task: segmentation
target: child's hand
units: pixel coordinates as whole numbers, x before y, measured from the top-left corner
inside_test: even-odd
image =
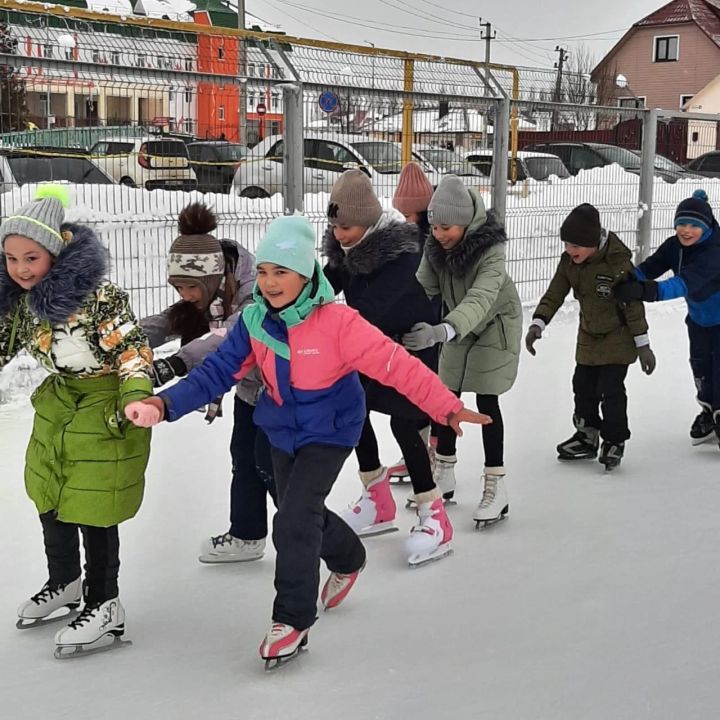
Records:
[[[424,322],[420,322],[413,325],[410,331],[402,336],[402,343],[406,349],[413,351],[419,351],[447,341],[447,330],[443,324],[434,325]]]
[[[164,404],[161,398],[155,396],[147,398],[141,401],[130,402],[125,408],[125,415],[132,423],[139,427],[151,427],[162,421],[164,417]]]
[[[639,348],[638,351],[639,361],[643,372],[648,375],[651,375],[655,369],[656,365],[656,357],[648,344]]]
[[[527,350],[532,356],[536,356],[536,351],[534,348],[534,344],[537,340],[541,339],[543,330],[538,324],[531,324],[528,329],[525,339],[525,345]]]
[[[456,413],[452,413],[448,418],[448,425],[453,428],[453,429],[460,438],[463,434],[460,425],[463,422],[484,425],[490,424],[493,422],[490,416],[473,411],[466,408],[464,408]]]

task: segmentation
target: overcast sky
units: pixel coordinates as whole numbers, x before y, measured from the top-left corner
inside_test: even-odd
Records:
[[[368,41],[378,46],[473,59],[484,59],[484,43],[479,41],[479,15],[492,23],[499,36],[492,44],[491,57],[495,62],[512,64],[551,67],[558,56],[553,51],[557,44],[567,47],[571,52],[578,42],[584,42],[600,59],[633,23],[665,4],[662,0],[579,0],[572,2],[565,0],[515,0],[511,2],[479,2],[473,0],[285,0],[245,0],[249,25],[258,20],[276,24],[289,34],[361,44]],[[583,39],[561,39],[580,35]],[[169,0],[174,3],[184,4],[184,0]],[[553,38],[536,42],[540,38]]]

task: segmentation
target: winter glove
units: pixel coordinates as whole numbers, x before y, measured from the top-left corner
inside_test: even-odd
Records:
[[[222,401],[223,395],[217,397],[208,405],[207,409],[204,420],[209,424],[212,424],[215,419],[223,416],[222,407]]]
[[[642,281],[632,278],[615,286],[613,290],[614,295],[617,300],[627,303],[636,301],[653,302],[657,300],[658,292],[658,283],[650,280]]]
[[[167,358],[154,360],[153,365],[153,383],[154,387],[161,387],[176,377],[181,377],[187,374],[187,367],[181,358],[176,355]]]
[[[656,366],[656,357],[648,344],[637,349],[640,364],[643,372],[648,375],[652,374]]]
[[[527,350],[532,356],[536,356],[536,351],[533,346],[537,340],[541,339],[543,330],[538,324],[531,324],[527,332],[525,339],[525,345]]]
[[[443,324],[435,325],[431,325],[425,322],[421,322],[413,325],[410,331],[402,336],[402,343],[408,350],[417,351],[431,347],[438,343],[446,342],[448,338],[447,330]]]

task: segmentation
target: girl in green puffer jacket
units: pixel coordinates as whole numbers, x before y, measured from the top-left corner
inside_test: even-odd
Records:
[[[511,388],[517,375],[522,324],[522,310],[517,290],[505,267],[505,231],[492,211],[486,212],[482,198],[476,190],[466,188],[456,175],[446,175],[438,186],[427,210],[432,233],[427,240],[417,276],[429,297],[441,296],[444,314],[440,324],[419,323],[402,339],[405,347],[414,350],[442,342],[438,372],[442,381],[459,396],[463,392],[475,392],[478,411],[491,417],[493,423],[482,427],[485,466],[482,478],[483,495],[473,515],[477,528],[504,518],[510,509],[504,484],[504,426],[498,396]],[[434,480],[445,497],[452,496],[455,487],[456,439],[452,432],[439,427]]]
[[[19,629],[58,619],[56,610],[77,608],[84,594],[85,607],[78,617],[56,635],[57,657],[87,649],[108,634],[119,640],[124,631],[124,610],[118,598],[119,540],[117,524],[136,515],[143,496],[144,474],[149,455],[150,433],[125,421],[123,411],[127,403],[152,395],[152,352],[129,306],[127,293],[106,280],[107,253],[90,228],[63,224],[68,195],[64,187],[42,187],[35,198],[0,225],[0,368],[24,348],[51,373],[31,397],[36,414],[26,457],[25,488],[38,509],[43,530],[49,577],[42,589],[19,607]],[[78,528],[82,535],[85,548],[85,582],[82,590]]]

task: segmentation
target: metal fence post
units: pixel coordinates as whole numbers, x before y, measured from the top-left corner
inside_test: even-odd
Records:
[[[401,147],[402,151],[402,165],[409,163],[412,159],[413,131],[413,102],[409,93],[413,93],[414,83],[414,61],[410,59],[404,60],[404,76],[403,85],[406,95],[403,103]]]
[[[492,207],[501,222],[505,223],[508,176],[509,139],[510,119],[510,101],[507,97],[496,101],[496,108],[493,132],[492,192]]]
[[[649,254],[651,246],[652,232],[652,213],[655,159],[657,136],[658,111],[654,109],[646,113],[643,118],[640,179],[638,205],[637,242],[635,258],[637,263],[642,262]]]
[[[284,173],[283,184],[285,207],[285,213],[290,214],[303,211],[304,195],[304,144],[303,121],[303,92],[301,83],[284,83],[279,85],[283,94],[284,134],[283,153]]]

